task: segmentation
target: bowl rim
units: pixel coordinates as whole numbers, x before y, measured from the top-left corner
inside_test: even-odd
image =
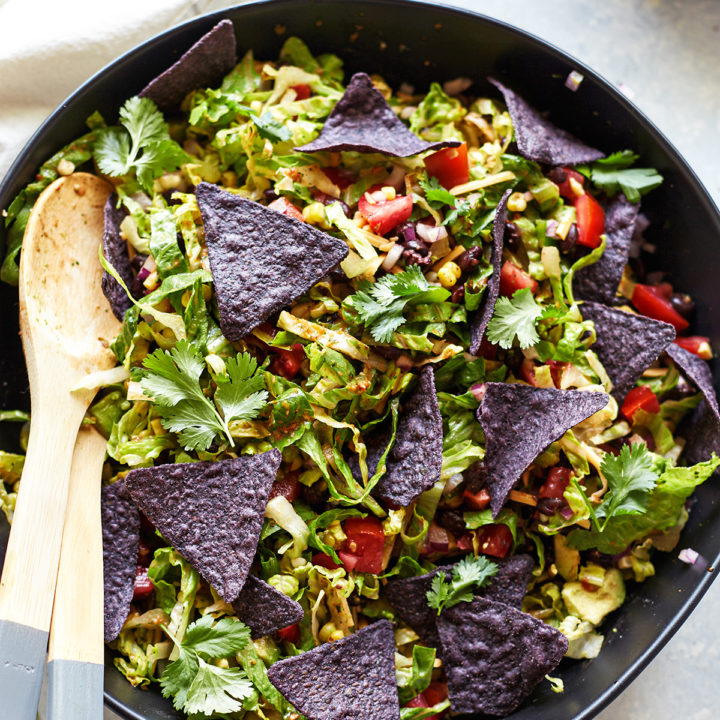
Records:
[[[629,113],[635,121],[647,131],[653,143],[660,146],[671,160],[675,168],[695,193],[709,215],[714,217],[720,227],[720,209],[702,181],[675,146],[645,113],[641,110],[608,79],[569,53],[535,34],[477,11],[428,0],[314,0],[313,6],[365,5],[370,9],[392,6],[405,8],[416,6],[423,12],[432,12],[459,17],[468,17],[530,42],[535,48],[569,64],[595,82]],[[298,0],[252,0],[199,15],[172,26],[136,45],[109,62],[92,75],[58,105],[32,134],[7,170],[0,183],[0,208],[6,208],[26,181],[23,175],[23,170],[36,146],[66,113],[72,113],[74,104],[103,80],[109,72],[131,59],[137,53],[162,43],[169,37],[197,25],[207,24],[251,8],[273,7],[279,9]],[[682,606],[634,662],[607,688],[575,716],[574,720],[589,720],[616,699],[647,666],[685,622],[707,591],[718,573],[705,572]],[[105,690],[104,705],[125,720],[148,720]],[[720,547],[710,564],[710,568],[720,566]]]

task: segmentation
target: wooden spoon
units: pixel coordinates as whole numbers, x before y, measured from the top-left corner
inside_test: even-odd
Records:
[[[101,513],[100,509],[102,469],[107,447],[107,440],[90,426],[80,428],[73,455],[69,493],[50,634],[47,673],[47,720],[99,720],[103,713],[104,643],[103,567]]]
[[[89,373],[111,368],[116,362],[107,342],[117,334],[118,324],[102,292],[98,248],[102,235],[104,206],[112,188],[105,181],[84,172],[57,179],[39,196],[26,229],[20,268],[20,324],[31,395],[31,425],[27,455],[0,585],[0,693],[4,716],[16,720],[35,720],[46,653],[68,493],[71,461],[80,424],[95,390],[71,391]]]

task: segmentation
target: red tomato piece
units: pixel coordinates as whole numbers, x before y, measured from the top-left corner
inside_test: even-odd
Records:
[[[416,708],[424,708],[431,707],[428,703],[422,693],[408,701],[405,707]]]
[[[277,347],[271,348],[277,355],[270,364],[270,371],[275,374],[282,376],[289,380],[293,378],[297,373],[302,363],[306,356],[303,347],[301,343],[296,343],[291,350]]]
[[[312,556],[311,561],[313,565],[317,565],[325,568],[331,570],[337,569],[340,566],[336,564],[330,556],[324,553],[317,553]]]
[[[577,217],[578,240],[578,244],[591,248],[597,248],[601,243],[601,236],[605,231],[605,215],[604,211],[597,201],[587,193],[576,198],[575,205]]]
[[[480,551],[485,554],[500,558],[504,558],[513,545],[513,539],[511,530],[507,525],[500,523],[487,525],[481,528],[480,532],[479,545]]]
[[[296,100],[303,100],[309,98],[311,94],[311,89],[309,85],[305,84],[299,84],[291,87],[290,89],[294,90],[296,94]]]
[[[647,386],[639,386],[631,390],[627,395],[621,407],[621,412],[627,419],[631,421],[634,414],[639,410],[643,410],[650,413],[656,413],[660,412],[660,406],[656,394]]]
[[[712,360],[713,354],[709,338],[704,336],[689,336],[687,337],[679,337],[674,340],[675,344],[705,360]]]
[[[575,180],[581,186],[583,186],[585,178],[582,174],[568,167],[562,167],[561,170],[565,173],[566,177],[565,180],[558,184],[559,192],[561,196],[572,201],[573,201],[578,197],[571,187],[570,182],[571,178]]]
[[[384,235],[397,226],[409,219],[412,212],[412,198],[408,196],[397,196],[392,200],[388,200],[384,193],[376,187],[367,191],[360,199],[358,206],[359,211],[366,219],[374,232],[380,235]]]
[[[674,326],[677,332],[681,332],[689,326],[689,322],[678,313],[672,306],[668,300],[659,295],[648,286],[637,283],[634,288],[631,301],[634,306],[641,314],[654,319],[666,322]]]
[[[428,707],[432,707],[444,701],[448,696],[447,684],[440,682],[431,682],[426,690],[422,693],[428,703]]]
[[[343,190],[356,182],[356,176],[350,171],[344,168],[338,167],[327,167],[323,169],[324,174],[338,187]]]
[[[298,480],[299,474],[296,470],[288,473],[281,479],[274,481],[269,494],[268,500],[281,495],[287,499],[291,503],[295,501],[299,496],[301,491],[301,487]]]
[[[141,565],[137,565],[134,582],[133,595],[133,601],[140,600],[148,597],[154,591],[154,585],[149,577],[147,568]]]
[[[141,566],[147,567],[150,563],[153,557],[153,551],[148,544],[144,542],[142,538],[139,540],[138,557],[138,565],[143,565]]]
[[[467,149],[466,143],[462,143],[459,147],[445,148],[430,155],[424,161],[428,176],[437,178],[440,184],[446,189],[469,182],[469,169]]]
[[[673,287],[669,282],[664,282],[656,285],[646,285],[647,290],[655,295],[660,298],[670,301],[673,293]]]
[[[537,383],[535,376],[535,364],[533,360],[529,358],[525,358],[521,363],[520,372],[521,377],[529,384],[536,387]]]
[[[466,551],[473,551],[473,544],[474,534],[471,532],[467,532],[459,537],[457,540],[457,546],[459,550]]]
[[[276,631],[276,635],[282,640],[297,645],[300,640],[300,629],[299,624],[296,623]]]
[[[495,360],[497,356],[498,347],[496,344],[492,343],[484,336],[481,342],[478,354],[478,356],[490,360]]]
[[[489,507],[491,499],[489,492],[486,488],[482,488],[479,492],[474,493],[467,489],[463,491],[463,497],[466,504],[474,510],[483,510]]]
[[[529,288],[533,294],[536,292],[538,285],[537,281],[512,262],[507,259],[501,268],[499,294],[510,298],[517,289]]]
[[[550,368],[551,377],[556,388],[560,389],[560,386],[563,372],[571,363],[552,360],[548,360],[547,364]]]
[[[378,574],[382,569],[382,560],[385,538],[380,520],[374,517],[350,518],[344,521],[343,528],[347,538],[344,549],[344,553],[359,557],[353,568],[357,571]],[[339,552],[340,558],[344,557]]]
[[[552,467],[549,472],[546,480],[539,490],[539,498],[549,498],[564,499],[564,493],[574,472],[569,468],[561,467]]]
[[[296,206],[284,197],[279,197],[268,205],[268,208],[300,221],[304,221],[302,213]]]
[[[348,572],[355,570],[360,562],[362,558],[359,556],[352,553],[347,552],[343,550],[338,551],[338,555],[343,565]]]

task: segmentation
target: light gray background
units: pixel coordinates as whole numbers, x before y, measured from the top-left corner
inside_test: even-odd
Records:
[[[624,89],[680,150],[708,188],[717,203],[720,199],[720,0],[456,0],[451,4],[495,17],[534,33],[572,54]],[[0,175],[29,134],[50,111],[81,82],[120,53],[165,28],[197,14],[235,4],[216,0],[125,0],[121,3],[105,3],[100,0],[67,0],[58,4],[41,0],[0,0]],[[702,720],[717,717],[720,704],[720,583],[715,583],[689,620],[639,678],[611,706],[598,716],[599,720]],[[116,717],[107,711],[106,720]]]

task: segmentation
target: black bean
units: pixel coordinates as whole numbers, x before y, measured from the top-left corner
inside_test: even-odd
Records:
[[[567,178],[567,172],[561,167],[553,167],[547,174],[548,179],[549,179],[556,184],[561,185]]]
[[[450,297],[450,301],[454,303],[459,303],[463,300],[465,293],[465,287],[462,285],[456,285],[453,289]]]
[[[578,233],[576,224],[572,224],[565,238],[558,242],[558,247],[561,252],[565,253],[569,253],[576,247],[578,238]]]
[[[269,203],[279,198],[279,197],[275,192],[273,189],[266,189],[268,190],[264,191],[264,196],[265,200]]]
[[[478,461],[464,472],[464,477],[468,488],[471,492],[476,493],[480,491],[485,486],[487,477],[487,473],[485,465],[482,461]]]
[[[683,317],[688,318],[691,316],[694,310],[694,303],[689,295],[682,293],[673,293],[670,299],[672,307]]]
[[[561,498],[540,498],[537,506],[537,510],[544,515],[551,516],[555,514],[563,507],[567,504],[565,500]]]
[[[478,265],[482,256],[482,247],[478,245],[479,246],[474,246],[462,253],[458,258],[456,262],[463,272],[467,272],[472,268]]]
[[[462,511],[452,509],[454,510],[441,510],[438,515],[437,521],[440,526],[452,533],[456,537],[464,534],[466,529]]]
[[[516,224],[512,222],[506,222],[504,238],[504,244],[510,252],[515,253],[519,250],[522,244],[522,236],[520,231]]]

